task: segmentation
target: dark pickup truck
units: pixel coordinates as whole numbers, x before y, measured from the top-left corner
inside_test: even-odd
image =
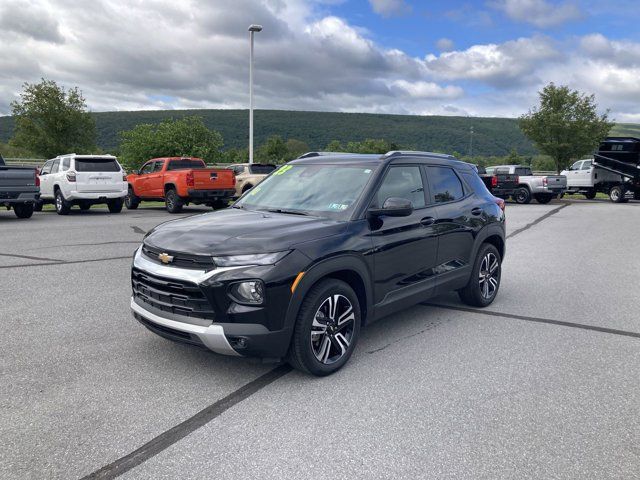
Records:
[[[478,166],[477,168],[479,176],[483,181],[490,192],[495,196],[506,200],[514,194],[519,182],[518,176],[513,174],[498,172],[491,174],[487,173],[485,167]]]
[[[8,166],[0,154],[0,206],[5,206],[9,211],[12,207],[17,218],[30,218],[34,211],[34,204],[40,195],[39,180],[36,169],[32,167]]]

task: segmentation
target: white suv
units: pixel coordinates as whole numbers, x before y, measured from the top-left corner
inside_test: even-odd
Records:
[[[36,205],[36,211],[42,210],[42,205],[46,203],[54,203],[57,214],[64,215],[68,214],[73,205],[78,205],[81,210],[87,210],[94,204],[107,203],[110,213],[119,213],[122,209],[128,186],[125,173],[115,157],[110,155],[86,155],[66,154],[47,161],[44,165],[39,174],[41,189],[40,201]]]

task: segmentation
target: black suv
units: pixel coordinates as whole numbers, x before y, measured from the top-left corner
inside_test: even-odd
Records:
[[[131,308],[136,319],[150,330],[168,339],[202,346],[219,353],[240,356],[256,356],[277,361],[286,358],[294,367],[316,375],[327,375],[341,368],[349,359],[357,343],[361,327],[380,318],[444,292],[457,291],[464,302],[481,308],[490,304],[498,292],[505,249],[504,202],[491,195],[472,166],[447,155],[418,152],[390,152],[384,155],[329,154],[309,153],[281,167],[227,209],[167,222],[150,231],[133,260]]]

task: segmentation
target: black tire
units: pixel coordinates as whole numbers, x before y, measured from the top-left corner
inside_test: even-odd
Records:
[[[247,184],[243,186],[242,191],[241,193],[243,194],[245,193],[252,188],[253,188],[253,185],[249,184]]]
[[[174,189],[171,189],[166,192],[165,197],[165,201],[166,209],[168,212],[173,214],[181,212],[184,204],[182,199],[179,197]]]
[[[120,198],[116,199],[108,200],[107,205],[110,213],[116,214],[121,212],[123,208],[124,203],[124,199],[123,198]]]
[[[41,212],[43,209],[44,204],[41,200],[37,200],[34,204],[34,211],[37,212]]]
[[[125,198],[124,203],[128,210],[133,210],[137,209],[140,203],[140,198],[136,196],[131,186],[129,186],[127,195]]]
[[[530,190],[526,187],[520,187],[516,189],[513,195],[514,201],[519,204],[529,204],[531,201],[531,194]]]
[[[597,194],[596,190],[589,190],[584,193],[585,198],[589,200],[593,200],[595,198]]]
[[[214,209],[212,210],[217,210],[225,208],[228,206],[228,202],[223,200],[217,200],[213,202],[211,206]]]
[[[476,307],[485,307],[491,304],[497,295],[499,289],[501,277],[501,258],[500,254],[495,246],[491,244],[485,243],[480,248],[477,254],[471,276],[467,285],[462,289],[458,291],[459,297],[465,304]],[[497,261],[497,266],[494,267],[493,260]],[[481,272],[485,279],[481,280]],[[494,284],[491,279],[495,280]]]
[[[80,210],[82,211],[86,211],[90,209],[91,207],[91,203],[87,202],[80,202],[79,205]]]
[[[60,190],[56,190],[54,203],[55,205],[56,213],[60,215],[69,215],[71,208],[71,204],[65,200],[64,196]]]
[[[297,369],[316,376],[325,376],[336,372],[346,364],[354,350],[359,337],[361,318],[361,311],[357,295],[347,283],[336,279],[325,279],[316,284],[306,295],[299,310],[291,343],[288,358],[289,363]],[[335,301],[334,318],[326,317]],[[338,321],[346,315],[341,328]]]
[[[534,197],[538,203],[543,204],[548,204],[554,198],[554,194],[535,194]]]
[[[34,211],[34,203],[27,203],[25,204],[17,204],[13,206],[14,212],[16,216],[21,219],[28,219],[33,215]]]
[[[609,193],[610,200],[615,203],[624,203],[626,199],[625,198],[625,190],[621,185],[617,185],[613,187],[612,187]]]

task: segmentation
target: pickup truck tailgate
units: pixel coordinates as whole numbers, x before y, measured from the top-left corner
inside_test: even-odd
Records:
[[[0,190],[4,190],[17,187],[36,187],[36,169],[32,167],[0,166]]]
[[[517,187],[519,180],[517,175],[513,174],[508,174],[498,173],[494,176],[497,177],[497,188],[502,189],[509,190],[513,190]]]
[[[235,188],[235,176],[233,171],[229,169],[195,169],[189,172],[193,174],[194,182],[194,186],[189,188],[195,188],[196,190],[231,189]]]
[[[545,177],[546,179],[546,186],[551,190],[557,190],[559,191],[567,189],[567,181],[566,176],[562,175],[549,175]],[[544,185],[544,179],[543,182]]]

